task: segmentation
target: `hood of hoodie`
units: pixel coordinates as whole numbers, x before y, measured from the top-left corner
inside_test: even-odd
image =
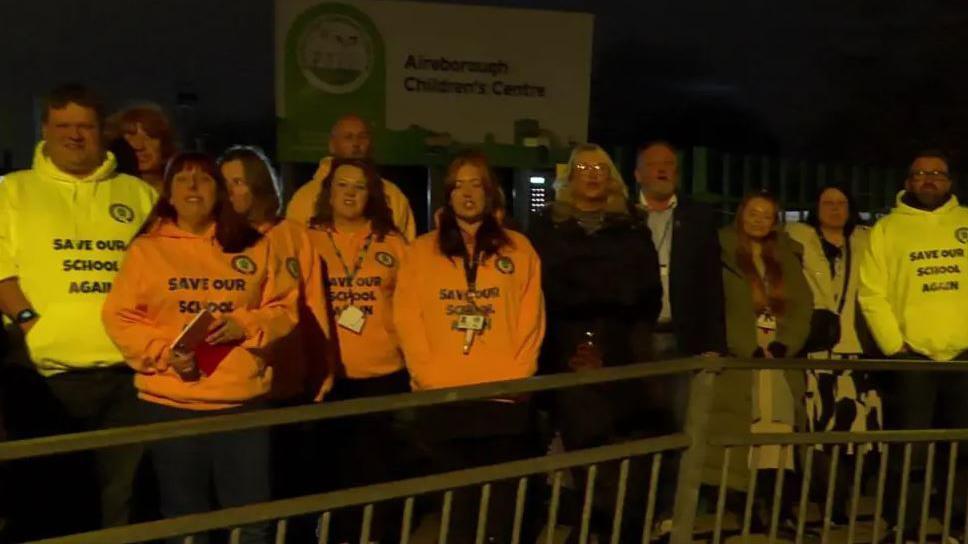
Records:
[[[66,183],[89,183],[102,181],[111,177],[114,173],[117,166],[117,162],[115,156],[110,151],[106,151],[101,164],[91,173],[84,177],[78,177],[60,170],[51,160],[45,151],[46,141],[42,140],[36,145],[33,162],[33,168],[41,172],[43,177]]]
[[[216,243],[215,236],[215,226],[214,222],[203,234],[195,234],[178,227],[174,220],[168,219],[164,219],[157,222],[144,236],[158,238],[181,239],[192,239],[212,243]]]
[[[896,195],[896,206],[892,212],[903,215],[935,216],[946,214],[958,209],[960,204],[956,196],[952,194],[947,202],[943,204],[934,210],[929,211],[920,209],[912,206],[903,201],[908,191],[902,190]]]

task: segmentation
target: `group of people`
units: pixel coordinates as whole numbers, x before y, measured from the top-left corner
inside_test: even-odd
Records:
[[[366,121],[350,114],[333,125],[329,150],[312,179],[297,191],[284,211],[281,182],[266,154],[252,146],[233,146],[218,156],[176,149],[171,126],[159,108],[138,105],[105,119],[100,100],[87,88],[68,84],[49,93],[32,169],[7,174],[0,182],[0,310],[23,334],[26,354],[74,430],[87,430],[526,378],[541,373],[593,371],[601,367],[693,356],[856,358],[877,353],[892,357],[952,360],[968,349],[968,316],[961,310],[968,284],[968,213],[954,197],[948,160],[934,151],[917,155],[895,209],[869,230],[847,188],[835,184],[821,188],[806,223],[780,224],[780,203],[764,191],[746,196],[726,227],[714,210],[679,193],[678,150],[666,141],[649,142],[637,152],[634,195],[605,150],[591,143],[576,146],[556,187],[554,203],[532,218],[526,234],[510,228],[499,183],[482,154],[467,151],[451,161],[444,182],[444,202],[429,233],[419,236],[406,196],[373,165]],[[284,478],[307,452],[326,457],[327,464],[304,458],[300,467],[329,471],[339,486],[362,485],[401,476],[398,422],[382,414],[311,429],[259,429],[148,443],[162,516],[171,517],[269,500],[304,484],[303,470]],[[434,473],[533,456],[547,445],[535,436],[535,410],[546,410],[566,449],[579,449],[670,432],[682,425],[688,383],[679,377],[566,389],[548,398],[500,398],[422,411],[413,424]],[[712,416],[717,428],[757,432],[876,429],[885,424],[899,428],[968,427],[967,376],[906,373],[889,382],[850,372],[762,370],[719,377]],[[102,527],[129,523],[141,445],[98,450],[96,461]],[[731,463],[730,485],[744,490],[751,469],[768,478],[798,465],[788,451],[761,447],[748,463]],[[500,483],[492,491],[486,534],[489,542],[508,542],[513,519],[514,485]],[[450,536],[455,543],[475,540],[479,496],[471,489],[454,494]],[[595,487],[594,524],[607,535],[619,481],[617,467],[603,468]],[[630,485],[627,511],[620,541],[641,539],[646,489]],[[202,311],[213,318],[204,340],[186,351],[175,340]],[[391,540],[396,513],[385,504],[375,510],[373,540]],[[668,518],[674,479],[662,478],[659,518]],[[244,527],[244,542],[271,542],[269,525]],[[336,541],[354,541],[359,520],[350,516]],[[720,456],[709,455],[711,484],[718,484]]]

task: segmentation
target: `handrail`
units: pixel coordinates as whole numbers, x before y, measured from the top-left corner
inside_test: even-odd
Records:
[[[229,527],[234,527],[322,512],[340,508],[414,496],[503,480],[527,476],[689,447],[689,438],[683,434],[672,434],[664,436],[498,464],[319,494],[262,503],[84,533],[39,541],[35,544],[120,544],[165,538]]]
[[[940,362],[924,360],[864,359],[842,360],[794,358],[776,359],[759,358],[755,359],[731,358],[722,358],[717,366],[725,370],[797,369],[804,370],[834,370],[907,372],[918,371],[968,372],[968,361],[958,361]]]
[[[704,369],[708,363],[697,359],[681,359],[668,361],[605,368],[592,372],[565,373],[455,388],[424,391],[284,408],[267,409],[236,414],[194,418],[190,420],[149,424],[4,442],[0,442],[0,461],[42,456],[107,447],[224,432],[353,416],[464,401],[505,397],[563,388],[667,375]]]
[[[968,429],[931,429],[929,430],[899,430],[852,432],[842,431],[812,433],[808,432],[786,433],[754,433],[738,435],[712,435],[707,441],[710,445],[724,447],[774,445],[816,445],[839,444],[939,442],[968,441]]]
[[[563,373],[462,387],[274,409],[259,410],[238,414],[194,418],[189,421],[176,421],[0,442],[0,462],[122,445],[296,423],[331,419],[456,402],[518,395],[580,386],[706,370],[809,369],[870,371],[968,371],[968,362],[946,362],[882,360],[762,359],[710,358],[684,358],[659,362],[641,363],[586,372]]]

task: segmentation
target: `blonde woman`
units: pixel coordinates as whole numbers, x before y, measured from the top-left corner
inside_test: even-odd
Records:
[[[529,236],[542,261],[542,279],[548,315],[546,339],[540,364],[543,372],[589,371],[605,366],[618,366],[650,360],[652,330],[661,309],[662,295],[658,258],[646,220],[628,201],[628,189],[608,154],[597,145],[585,144],[575,148],[558,184],[555,202],[532,220]],[[646,383],[635,381],[564,390],[556,396],[557,423],[566,449],[573,450],[598,446],[650,431],[656,422],[646,415],[654,408]],[[602,467],[594,486],[596,507],[610,513],[617,493],[617,467]],[[643,520],[627,508],[622,533],[622,542],[640,539]],[[608,523],[600,531],[601,535],[611,529]],[[645,502],[644,495],[629,500]]]

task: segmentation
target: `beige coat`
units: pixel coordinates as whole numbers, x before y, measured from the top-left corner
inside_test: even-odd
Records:
[[[803,269],[805,278],[813,295],[814,309],[825,309],[837,313],[843,288],[843,280],[846,264],[844,259],[838,260],[836,267],[837,280],[832,277],[829,263],[823,252],[820,236],[812,226],[804,223],[795,223],[785,226],[788,235],[803,246]],[[849,240],[851,251],[851,271],[846,293],[847,300],[840,315],[841,331],[841,341],[834,347],[833,352],[843,354],[855,354],[863,352],[856,328],[857,295],[860,283],[860,267],[869,243],[869,228],[858,225],[853,231]]]

